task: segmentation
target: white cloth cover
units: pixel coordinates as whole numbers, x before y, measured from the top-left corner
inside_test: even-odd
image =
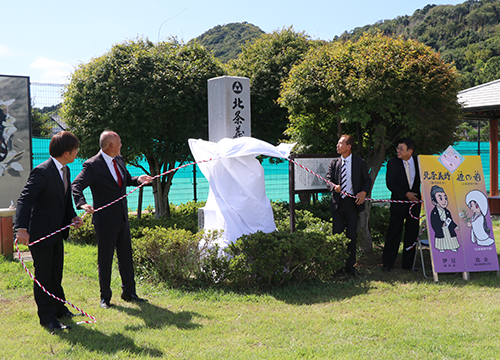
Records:
[[[204,211],[204,230],[220,230],[224,231],[218,242],[221,250],[244,234],[250,234],[258,231],[271,232],[276,229],[270,201],[266,196],[265,189],[264,169],[254,156],[263,155],[281,158],[287,158],[295,144],[282,144],[275,146],[263,141],[249,137],[242,137],[234,139],[226,138],[216,143],[202,140],[189,139],[189,145],[196,162],[212,159],[214,160],[197,164],[210,185],[209,194]]]

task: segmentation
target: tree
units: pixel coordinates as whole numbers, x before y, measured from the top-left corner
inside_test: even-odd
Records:
[[[250,41],[261,36],[264,32],[258,27],[252,24],[245,22],[241,23],[232,23],[224,25],[218,25],[199,36],[189,41],[188,44],[195,42],[199,43],[207,49],[213,52],[215,57],[219,59],[221,62],[226,63],[230,60],[237,58],[238,54],[240,54],[247,41]]]
[[[245,47],[236,60],[232,60],[227,66],[230,75],[249,77],[251,87],[251,110],[252,136],[276,145],[284,137],[283,133],[288,122],[287,110],[279,106],[276,102],[279,96],[281,84],[287,77],[292,67],[303,59],[309,48],[315,44],[304,32],[296,33],[291,27],[263,35]]]
[[[51,135],[52,128],[50,124],[51,118],[50,113],[44,113],[38,108],[32,107],[31,116],[32,135],[39,137],[46,137]]]
[[[366,160],[373,182],[388,155],[392,156],[398,139],[405,136],[413,138],[421,153],[437,153],[456,141],[459,135],[456,131],[460,116],[460,106],[457,101],[459,85],[455,69],[441,60],[439,54],[417,41],[400,38],[390,38],[378,33],[374,35],[366,34],[356,42],[334,43],[310,51],[305,60],[291,70],[289,79],[284,83],[279,102],[288,108],[290,115],[290,123],[287,133],[300,144],[300,151],[312,153],[334,153],[338,138],[344,133],[355,136],[358,146],[357,153]],[[368,229],[369,210],[361,219],[364,249],[371,249],[371,239]]]
[[[114,130],[120,134],[123,143],[122,154],[127,162],[138,166],[138,159],[145,158],[150,169],[142,169],[152,177],[169,171],[191,159],[191,155],[187,142],[188,138],[208,138],[208,130],[207,79],[223,74],[221,68],[212,54],[197,44],[185,45],[174,39],[156,44],[148,40],[138,39],[113,46],[110,51],[86,64],[81,64],[74,72],[64,94],[63,109],[63,116],[70,128],[81,141],[80,157],[90,157],[98,151],[98,139],[101,132],[107,129]],[[169,216],[169,206],[168,195],[175,171],[173,171],[156,179],[153,183],[156,217]]]

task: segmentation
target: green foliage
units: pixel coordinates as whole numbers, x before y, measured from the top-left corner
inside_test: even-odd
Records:
[[[480,141],[484,142],[488,142],[490,138],[490,129],[488,125],[488,121],[464,120],[457,128],[457,132],[459,133],[461,141],[471,141],[478,142],[478,134],[480,137]]]
[[[330,211],[331,193],[321,195],[321,199],[309,203],[301,201],[295,204],[296,210],[306,210],[312,213],[313,216],[322,220],[323,221],[330,222],[332,216]]]
[[[210,52],[197,44],[184,45],[174,39],[156,44],[148,40],[139,39],[115,45],[105,54],[79,66],[74,72],[64,94],[62,113],[69,127],[81,141],[80,157],[87,158],[98,152],[99,136],[102,131],[108,129],[116,131],[120,134],[123,143],[122,154],[127,162],[138,166],[138,160],[144,158],[150,167],[143,170],[153,176],[169,171],[191,159],[191,153],[187,142],[188,138],[206,138],[208,121],[207,80],[222,74],[222,68]],[[175,172],[172,171],[153,182],[156,216],[160,217],[169,215],[168,194]]]
[[[455,130],[460,116],[460,106],[457,102],[458,82],[456,73],[452,67],[444,63],[436,52],[419,42],[401,38],[390,38],[378,33],[374,35],[366,34],[356,42],[334,43],[312,49],[303,61],[292,69],[288,80],[284,83],[279,102],[290,111],[290,124],[287,132],[293,141],[298,141],[298,152],[321,153],[333,153],[340,133],[353,134],[358,141],[358,154],[366,160],[373,179],[385,160],[388,148],[403,136],[409,136],[419,145],[417,150],[427,153],[438,153],[457,140],[457,135]]]
[[[314,205],[308,206],[298,203],[295,212],[295,225],[297,230],[311,231],[315,230],[327,233],[331,233],[331,212],[325,213],[321,205],[316,210]],[[290,215],[289,204],[286,202],[273,202],[272,205],[274,218],[278,231],[290,231]],[[322,217],[317,217],[318,213]]]
[[[347,240],[344,234],[327,236],[324,232],[307,231],[297,231],[291,234],[287,231],[277,231],[270,233],[259,232],[241,237],[235,242],[229,245],[225,250],[231,257],[230,264],[232,282],[246,286],[279,286],[291,281],[303,281],[307,279],[330,280],[336,271],[340,270],[343,266],[343,262],[346,256],[345,247]]]
[[[142,237],[142,230],[147,227],[153,228],[157,226],[168,228],[170,227],[188,230],[194,233],[198,232],[198,209],[204,206],[206,202],[196,202],[192,201],[179,205],[170,204],[170,218],[156,218],[153,213],[143,213],[139,219],[137,216],[129,216],[132,237]]]
[[[370,231],[372,238],[373,243],[378,244],[383,244],[385,241],[385,239],[389,225],[390,213],[389,205],[385,204],[383,205],[372,205],[370,209],[370,216],[369,220],[370,226]]]
[[[429,5],[420,10],[416,10],[412,16],[400,16],[395,19],[382,21],[372,25],[366,25],[345,33],[333,40],[338,41],[354,40],[361,37],[365,32],[374,33],[379,30],[387,35],[404,36],[409,39],[415,39],[431,47],[442,54],[443,60],[449,63],[454,63],[462,77],[462,88],[467,88],[500,78],[497,59],[500,55],[500,2],[496,0],[471,0],[454,6],[448,5],[437,6]]]
[[[240,54],[246,43],[260,37],[264,32],[259,28],[247,22],[241,23],[232,23],[224,25],[218,25],[202,34],[198,37],[188,42],[190,44],[195,42],[203,46],[207,49],[213,52],[214,56],[224,63],[227,63],[229,60],[234,59]]]
[[[97,239],[92,221],[92,215],[87,215],[83,217],[83,225],[76,229],[73,227],[70,228],[70,235],[68,240],[73,243],[78,244],[97,245]]]
[[[279,97],[279,93],[282,82],[287,78],[292,66],[301,61],[310,48],[319,43],[312,41],[304,32],[298,33],[291,27],[260,36],[245,46],[237,59],[230,61],[226,68],[230,75],[247,77],[250,79],[251,91],[252,136],[274,144],[285,138],[283,134],[288,122],[287,110],[279,106],[276,101]]]
[[[192,232],[182,229],[164,228],[158,226],[154,228],[147,228],[143,229],[143,236],[133,241],[133,249],[134,263],[139,276],[147,277],[151,279],[163,281],[173,285],[179,285],[187,282],[199,272],[200,266],[199,242],[202,234],[193,234]]]
[[[156,218],[152,212],[144,212],[140,219],[135,215],[129,215],[130,229],[132,238],[139,238],[144,235],[143,230],[147,228],[153,228],[158,227],[183,229],[194,233],[198,232],[198,220],[197,213],[199,208],[204,206],[205,202],[190,202],[179,205],[170,204],[170,211],[172,215],[170,218]],[[91,244],[96,245],[97,241],[94,228],[91,222],[92,215],[88,215],[83,218],[84,225],[77,229],[71,228],[70,233],[70,241],[77,244]]]
[[[51,135],[51,129],[52,131],[51,122],[51,115],[48,113],[42,113],[41,109],[36,108],[32,108],[31,115],[31,126],[32,136],[41,137],[46,137]]]
[[[221,284],[219,285],[227,284],[233,280],[234,276],[231,270],[231,259],[222,253],[218,244],[206,244],[208,245],[202,254],[201,263],[201,269],[199,276],[200,281],[205,284],[210,285]]]

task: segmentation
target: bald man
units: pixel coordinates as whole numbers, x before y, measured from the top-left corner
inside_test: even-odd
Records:
[[[98,242],[98,262],[100,293],[100,306],[105,309],[109,308],[112,295],[111,284],[111,273],[114,251],[116,250],[120,274],[122,281],[122,299],[126,301],[142,302],[146,300],[137,297],[132,256],[131,238],[128,217],[128,209],[126,197],[112,205],[94,213],[94,209],[99,208],[125,195],[127,186],[137,186],[151,181],[151,177],[147,175],[142,175],[138,177],[132,177],[126,168],[124,160],[120,154],[122,144],[119,135],[115,132],[107,130],[100,135],[100,150],[98,154],[84,162],[82,171],[75,179],[72,185],[72,190],[75,204],[78,209],[83,209],[88,213],[93,213],[93,222]],[[88,204],[83,193],[88,186],[91,190],[93,199],[93,205]]]

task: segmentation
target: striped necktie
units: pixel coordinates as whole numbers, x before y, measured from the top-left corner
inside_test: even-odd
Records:
[[[346,160],[343,159],[342,162],[343,162],[342,166],[341,175],[341,197],[344,198],[346,197],[345,193],[346,189],[347,175],[346,164]]]

